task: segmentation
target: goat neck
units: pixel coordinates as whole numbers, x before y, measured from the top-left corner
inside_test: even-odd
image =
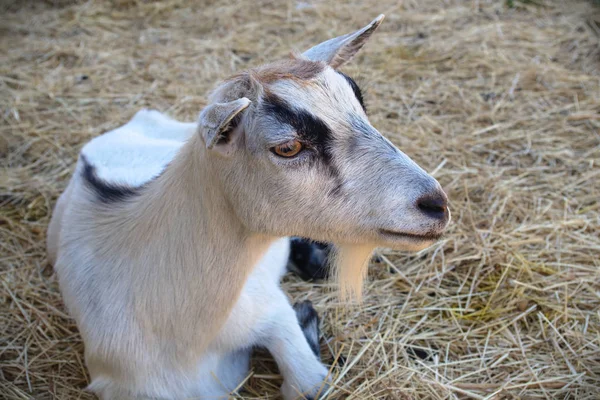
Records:
[[[215,166],[197,134],[182,147],[180,152],[159,177],[150,182],[139,197],[126,205],[124,226],[131,226],[127,239],[118,238],[118,244],[134,261],[130,266],[141,270],[130,272],[136,313],[143,331],[163,337],[173,337],[186,339],[173,345],[186,349],[204,347],[216,336],[236,302],[249,275],[275,238],[250,232],[237,217],[214,174]]]

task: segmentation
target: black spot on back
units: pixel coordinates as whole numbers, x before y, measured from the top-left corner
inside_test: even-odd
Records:
[[[363,95],[361,90],[357,83],[350,77],[347,75],[341,72],[337,71],[338,73],[344,77],[351,87],[355,95],[361,106],[365,112],[366,114],[366,107],[364,101]]]
[[[116,185],[105,181],[99,178],[96,173],[96,168],[88,162],[87,158],[83,155],[80,156],[84,166],[82,173],[82,176],[88,187],[93,190],[93,191],[101,202],[107,204],[116,202],[120,202],[139,195],[142,187],[134,188],[124,185]]]
[[[331,143],[334,139],[330,128],[324,121],[305,110],[294,109],[281,98],[272,93],[268,93],[264,98],[263,107],[264,111],[275,118],[280,122],[289,125],[294,128],[301,140],[302,140],[317,150],[322,160],[327,166],[331,166],[332,162]],[[332,167],[332,171],[337,177],[337,171]]]

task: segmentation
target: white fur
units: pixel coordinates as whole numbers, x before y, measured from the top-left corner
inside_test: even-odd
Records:
[[[95,138],[84,146],[82,153],[95,168],[98,177],[104,181],[136,187],[140,186],[161,173],[164,168],[174,157],[181,147],[195,131],[197,126],[195,123],[183,123],[175,120],[157,111],[144,109],[140,111],[126,124]]]

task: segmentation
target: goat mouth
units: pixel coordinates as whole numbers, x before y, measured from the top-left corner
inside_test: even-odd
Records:
[[[421,242],[426,241],[436,241],[442,238],[443,234],[439,233],[430,233],[419,235],[421,234],[415,234],[403,232],[399,232],[386,229],[379,229],[378,233],[386,238],[401,239],[412,241],[417,241]]]

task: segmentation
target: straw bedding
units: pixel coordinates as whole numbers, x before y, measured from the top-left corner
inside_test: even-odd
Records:
[[[82,354],[83,346],[73,321],[66,314],[52,269],[45,260],[45,232],[54,202],[66,185],[81,145],[93,137],[126,122],[140,107],[153,107],[180,119],[193,120],[205,103],[206,93],[220,80],[233,72],[284,56],[291,50],[302,50],[322,40],[362,27],[380,12],[388,15],[379,31],[345,71],[363,85],[372,124],[440,180],[450,197],[453,217],[447,238],[419,255],[383,250],[371,265],[363,305],[341,305],[329,283],[306,283],[290,275],[284,284],[294,302],[311,298],[322,317],[324,361],[333,366],[333,397],[360,399],[600,399],[600,202],[600,8],[592,1],[517,1],[357,0],[340,4],[322,1],[159,1],[116,0],[100,2],[46,1],[1,2],[0,31],[0,262],[0,399],[93,399],[83,389],[88,382]],[[243,393],[243,398],[277,398],[281,379],[269,355],[259,351]]]

